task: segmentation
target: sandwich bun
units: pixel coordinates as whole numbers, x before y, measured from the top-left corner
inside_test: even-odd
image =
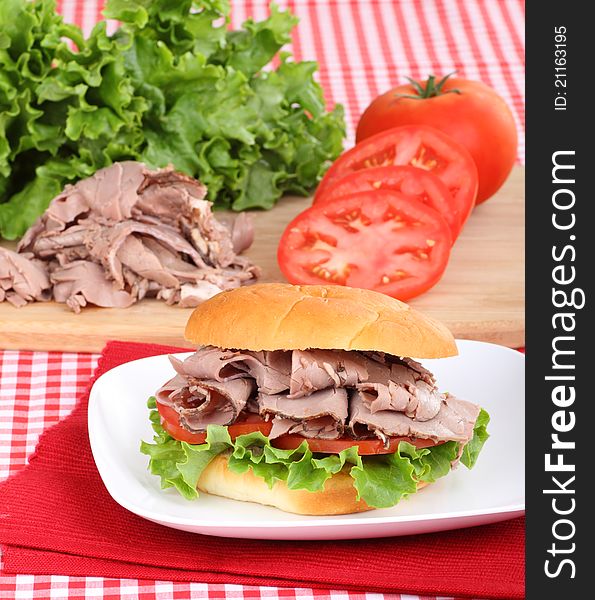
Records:
[[[296,285],[277,283],[266,283],[242,287],[218,294],[197,307],[190,317],[185,330],[185,339],[202,347],[208,345],[226,349],[237,349],[257,351],[319,349],[376,351],[398,356],[421,358],[438,358],[456,355],[457,349],[453,336],[445,326],[413,309],[406,304],[383,294],[369,290],[332,285]]]
[[[323,490],[316,492],[310,492],[306,490],[290,490],[284,481],[277,481],[271,490],[263,479],[254,475],[251,470],[239,475],[231,471],[227,468],[228,457],[224,455],[217,455],[204,470],[197,485],[199,491],[237,500],[253,502],[276,507],[286,512],[307,515],[338,515],[374,510],[362,500],[358,500],[351,476],[345,470],[335,474],[326,481]],[[418,490],[427,484],[422,483],[418,485]]]

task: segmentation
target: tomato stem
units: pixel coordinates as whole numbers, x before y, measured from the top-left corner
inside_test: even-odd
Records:
[[[462,94],[459,89],[455,88],[448,90],[443,90],[443,86],[450,77],[457,72],[453,71],[442,78],[440,81],[436,82],[436,77],[433,75],[429,75],[424,88],[424,84],[406,76],[406,78],[415,90],[416,94],[396,94],[395,97],[415,99],[426,99],[442,95],[442,94],[451,93]]]

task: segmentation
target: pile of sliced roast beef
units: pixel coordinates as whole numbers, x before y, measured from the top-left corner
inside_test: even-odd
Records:
[[[145,297],[155,297],[168,303],[191,307],[222,291],[253,282],[259,271],[249,260],[237,255],[252,244],[253,234],[251,223],[243,213],[228,227],[216,220],[211,210],[211,203],[205,200],[206,188],[198,181],[168,168],[152,171],[141,163],[130,161],[118,163],[98,171],[91,177],[68,186],[52,202],[44,214],[26,233],[15,252],[0,247],[0,301],[6,300],[18,307],[32,301],[53,300],[66,303],[75,313],[88,304],[106,307],[127,307]]]
[[[348,434],[357,440],[376,436],[386,443],[391,436],[408,436],[442,442],[453,440],[464,444],[472,438],[474,425],[480,410],[479,406],[438,391],[433,375],[416,361],[376,352],[317,350],[297,351],[266,351],[260,352],[223,350],[213,347],[203,347],[182,362],[173,355],[170,359],[177,375],[156,392],[158,402],[174,408],[180,416],[180,424],[190,432],[203,432],[209,424],[230,425],[248,412],[258,413],[267,420],[272,419],[271,439],[287,434],[297,434],[310,438],[336,439]]]

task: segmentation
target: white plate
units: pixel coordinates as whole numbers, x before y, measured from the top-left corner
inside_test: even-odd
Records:
[[[470,471],[462,465],[447,476],[392,508],[345,516],[315,517],[289,514],[274,508],[202,494],[197,501],[186,501],[174,490],[160,490],[159,478],[147,472],[148,457],[139,452],[140,440],[152,441],[152,434],[145,400],[174,373],[165,354],[126,363],[101,376],[94,385],[90,395],[88,421],[91,446],[96,465],[107,489],[116,502],[137,515],[166,526],[197,533],[229,537],[272,539],[335,539],[379,537],[423,533],[486,524],[513,518],[524,513],[524,356],[519,352],[496,345],[472,341],[458,341],[459,356],[447,359],[423,360],[423,364],[435,374],[439,388],[481,405],[490,413],[489,438],[474,468]]]

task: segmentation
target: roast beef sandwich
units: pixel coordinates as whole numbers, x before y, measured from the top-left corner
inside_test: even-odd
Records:
[[[171,356],[172,376],[149,401],[155,437],[152,444],[142,442],[141,451],[150,456],[150,472],[161,477],[162,488],[173,487],[190,500],[201,492],[274,506],[289,512],[316,515],[344,514],[391,506],[448,473],[461,463],[471,469],[487,437],[488,414],[473,402],[455,397],[456,390],[441,392],[433,375],[416,359],[448,357],[458,353],[454,339],[446,327],[390,297],[371,291],[338,286],[295,286],[283,284],[259,284],[221,293],[197,307],[186,324],[185,337],[199,348],[184,360]]]

